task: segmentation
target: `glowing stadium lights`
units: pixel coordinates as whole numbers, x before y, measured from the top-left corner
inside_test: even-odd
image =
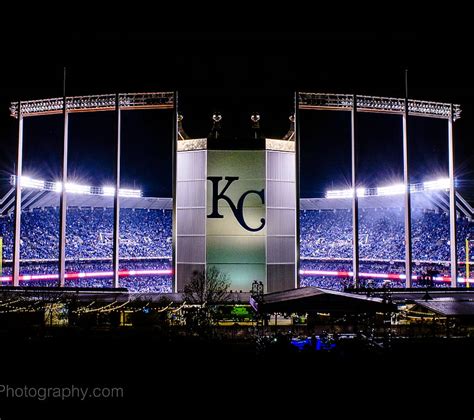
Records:
[[[119,191],[119,196],[122,197],[140,197],[142,196],[142,192],[140,190],[126,189],[120,188]],[[115,194],[115,191],[114,192]]]
[[[121,110],[138,109],[172,109],[174,104],[174,96],[173,92],[154,92],[150,93],[124,93],[119,95],[119,102]],[[66,99],[67,112],[74,112],[113,111],[115,108],[115,94],[107,94],[105,95],[97,95],[70,97]],[[63,112],[63,98],[50,98],[50,99],[23,101],[21,103],[21,113],[22,117],[40,115],[59,114]],[[10,108],[10,116],[17,118],[18,110],[18,102],[12,102]]]
[[[90,195],[115,196],[115,188],[107,186],[103,187],[96,187],[74,183],[66,183],[66,192],[74,194]],[[33,179],[27,176],[21,176],[21,184],[22,188],[30,188],[48,191],[61,192],[63,187],[61,182],[52,182]],[[142,197],[142,190],[120,188],[119,192],[119,196],[122,197],[137,198]],[[10,179],[10,184],[15,185],[16,177],[12,175]]]
[[[405,185],[403,184],[396,184],[396,185],[381,187],[377,187],[377,196],[384,196],[399,195],[404,194],[405,190]]]
[[[92,189],[92,187],[84,185],[82,185],[74,183],[66,183],[66,192],[76,194],[86,194],[88,195],[93,194]],[[58,192],[58,193],[62,191],[63,185],[62,187],[62,182],[58,182],[52,183],[53,185],[52,189],[48,187],[50,187],[48,182],[45,182],[46,190]]]
[[[104,187],[103,188],[103,195],[108,196],[115,196],[115,188],[113,187],[106,186]]]
[[[423,186],[424,190],[436,190],[443,189],[448,190],[450,187],[450,182],[449,178],[442,178],[444,179],[440,179],[433,181],[428,181],[423,183]]]
[[[326,196],[326,198],[351,198],[353,194],[353,189],[348,189],[344,190],[335,190],[327,191]],[[357,196],[362,198],[365,194],[365,188],[361,187],[357,189]]]
[[[339,94],[319,93],[299,92],[299,105],[300,109],[310,109],[352,111],[353,101],[353,95],[349,94]],[[360,112],[383,113],[403,115],[404,111],[404,98],[381,97],[357,95],[357,110]],[[449,119],[451,110],[451,104],[436,102],[409,99],[408,103],[409,115],[434,118]],[[453,104],[453,119],[456,120],[461,117],[461,107],[457,104]]]
[[[74,183],[66,183],[66,190],[68,193],[79,194],[91,194],[91,188],[90,186],[82,185]],[[60,184],[62,183],[57,183]]]
[[[62,182],[55,182],[53,185],[53,191],[58,192],[58,193],[62,191]],[[48,188],[46,188],[44,189],[48,190]]]
[[[21,184],[20,182],[21,187],[26,188],[38,189],[42,190],[46,187],[44,181],[31,179],[31,178],[26,176],[22,176],[21,179]]]
[[[357,188],[357,197],[383,196],[403,195],[405,191],[405,187],[404,184],[394,184],[396,185],[373,188]],[[437,180],[424,182],[425,183],[410,184],[410,192],[415,193],[436,190],[449,190],[449,179],[442,178]],[[345,190],[327,190],[325,197],[328,198],[338,199],[343,198],[352,198],[352,189],[347,189]]]
[[[119,192],[119,196],[122,197],[141,197],[143,193],[139,190],[120,188]],[[109,196],[115,196],[115,187],[106,186],[102,188],[102,195]]]

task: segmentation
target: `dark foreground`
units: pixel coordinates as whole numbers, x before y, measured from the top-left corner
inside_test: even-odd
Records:
[[[390,350],[381,350],[352,339],[331,352],[296,352],[283,344],[267,347],[257,355],[254,341],[246,337],[225,337],[210,339],[161,334],[148,330],[85,331],[59,328],[41,337],[7,334],[1,337],[2,367],[0,385],[52,388],[74,386],[90,389],[107,387],[122,388],[123,396],[111,398],[60,399],[16,398],[0,395],[0,416],[2,420],[32,418],[118,418],[176,418],[244,416],[250,418],[277,414],[280,419],[286,410],[294,414],[290,417],[337,418],[359,415],[387,418],[395,415],[408,418],[415,412],[431,413],[430,419],[447,411],[441,418],[473,418],[474,406],[470,403],[474,376],[474,339],[426,339],[394,340]]]

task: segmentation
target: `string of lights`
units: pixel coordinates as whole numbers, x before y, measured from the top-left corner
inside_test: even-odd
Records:
[[[117,303],[118,302],[114,301],[109,304],[102,306],[98,308],[88,309],[87,310],[82,308],[74,312],[81,314],[79,313],[90,313],[95,312],[102,311],[105,309],[109,308]]]
[[[122,308],[131,302],[128,300],[119,305],[109,308],[106,309],[100,308],[99,312],[102,313],[110,312],[115,311]]]

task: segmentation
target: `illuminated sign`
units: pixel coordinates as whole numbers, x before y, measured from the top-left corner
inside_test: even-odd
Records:
[[[220,193],[219,190],[219,184],[223,179],[223,177],[214,177],[216,176],[207,178],[212,184],[212,213],[207,216],[209,218],[224,218],[224,215],[219,213],[219,200],[225,200],[241,226],[245,229],[252,232],[257,232],[264,228],[265,224],[265,218],[260,218],[260,225],[254,228],[248,225],[245,220],[244,213],[244,206],[246,198],[250,195],[254,194],[260,197],[262,205],[265,204],[264,195],[264,188],[259,191],[255,190],[248,190],[243,193],[238,200],[237,206],[228,195],[224,195],[233,182],[238,181],[240,177],[230,176],[226,176],[225,179],[227,182]]]
[[[249,291],[252,283],[256,280],[266,282],[266,240],[267,230],[265,190],[266,181],[265,154],[264,150],[207,150],[207,171],[206,178],[207,182],[206,229],[206,265],[215,267],[222,272],[228,275],[231,282],[230,289]]]

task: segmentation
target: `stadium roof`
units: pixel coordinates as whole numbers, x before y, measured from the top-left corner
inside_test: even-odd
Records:
[[[122,93],[118,94],[119,103],[120,109],[124,110],[137,109],[172,109],[174,105],[174,92],[148,92],[144,93]],[[84,112],[111,111],[115,109],[116,94],[104,94],[102,95],[95,95],[67,97],[66,100],[67,113]],[[46,115],[59,114],[63,112],[64,98],[50,98],[37,100],[21,101],[21,116],[26,117],[42,115]],[[10,108],[10,116],[18,118],[18,102],[12,102]]]
[[[444,212],[449,212],[449,199],[448,192],[444,191],[427,191],[425,192],[418,192],[411,195],[411,203],[412,209],[441,211]],[[345,209],[349,210],[353,207],[351,198],[304,198],[300,200],[300,210],[324,210]],[[392,195],[390,196],[369,196],[359,197],[358,204],[360,209],[404,208],[403,196]],[[474,218],[474,210],[458,191],[456,193],[456,203],[459,215],[463,215],[469,218]]]
[[[474,301],[464,301],[444,300],[422,301],[418,300],[416,304],[415,308],[421,308],[442,316],[454,316],[459,317],[474,316]]]
[[[431,191],[412,194],[412,208],[415,209],[447,212],[449,208],[449,198],[446,191]],[[59,207],[59,193],[55,191],[49,191],[33,189],[24,189],[22,195],[22,208],[27,211],[36,208]],[[113,196],[93,194],[80,194],[70,193],[67,200],[69,207],[86,208],[112,208],[114,203]],[[120,208],[154,209],[172,210],[172,198],[146,197],[120,197]],[[320,210],[351,209],[352,203],[351,198],[301,198],[300,203],[300,210]],[[359,198],[359,209],[403,208],[403,199],[399,196],[368,196]],[[0,200],[0,215],[8,214],[14,210],[15,189],[11,188]],[[461,195],[457,192],[457,206],[459,214],[474,219],[474,210]]]
[[[474,288],[463,288],[439,288],[429,289],[428,294],[433,300],[433,302],[441,299],[453,301],[474,301]],[[412,303],[424,301],[427,292],[427,288],[417,288],[403,289],[393,288],[391,291],[391,297],[393,302],[400,303],[410,302]],[[366,295],[368,291],[365,289],[353,289],[349,292],[356,294]],[[382,289],[370,289],[371,294],[376,295],[382,293]]]
[[[59,207],[59,193],[54,191],[49,191],[28,189],[23,191],[22,196],[22,209],[27,211],[36,208]],[[85,208],[112,208],[114,204],[114,196],[75,194],[72,193],[68,195],[67,201],[68,207]],[[163,209],[165,210],[172,209],[172,198],[143,197],[120,197],[120,208],[150,209]],[[0,199],[0,215],[4,215],[13,211],[15,196],[13,187],[4,197]]]
[[[382,312],[387,310],[396,311],[395,305],[385,303],[381,298],[371,297],[360,295],[313,287],[307,287],[272,293],[264,295],[262,303],[258,303],[251,299],[252,306],[264,312],[271,313],[277,312],[288,313],[300,312],[301,313],[315,312],[330,313],[351,313]]]
[[[352,94],[323,93],[303,92],[299,92],[298,97],[298,101],[300,109],[312,110],[327,110],[348,111],[352,110],[354,97]],[[461,108],[459,104],[454,104],[408,99],[408,111],[409,115],[432,118],[448,119],[452,112],[454,121],[461,117]],[[361,95],[357,95],[357,112],[364,112],[403,115],[405,107],[405,98],[382,97]]]

